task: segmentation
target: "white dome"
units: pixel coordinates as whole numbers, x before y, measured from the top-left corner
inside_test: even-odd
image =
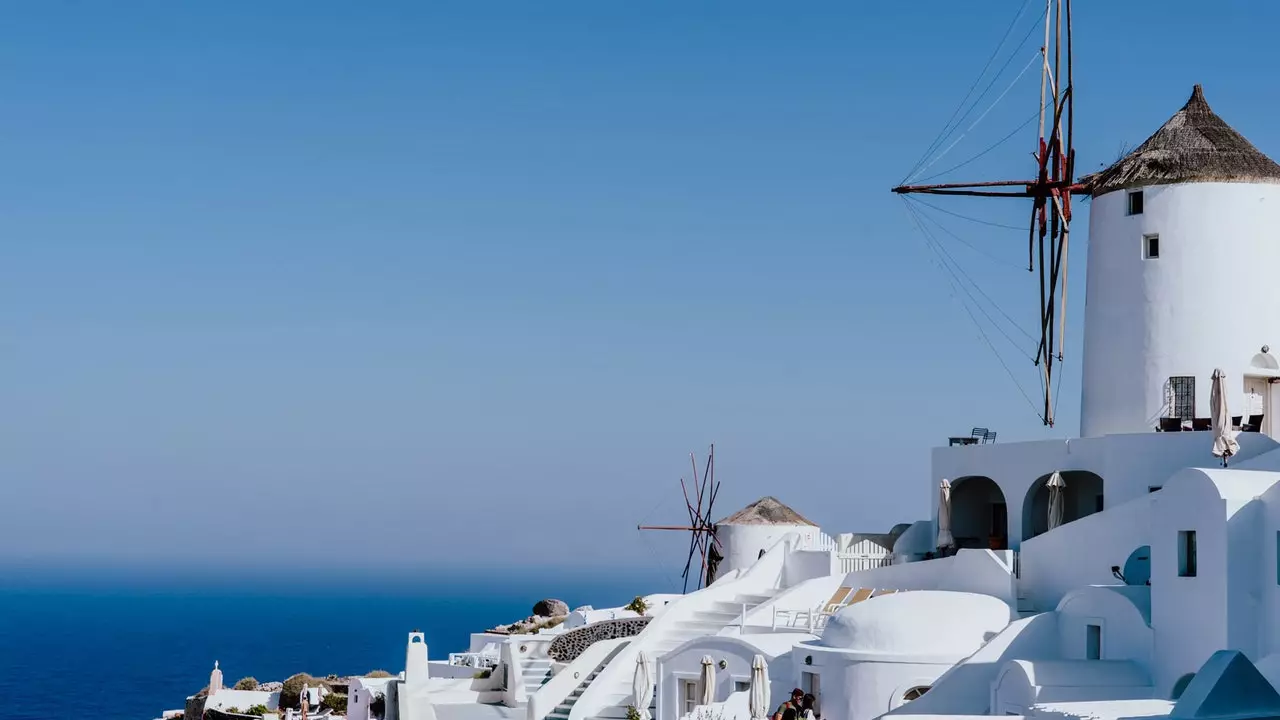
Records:
[[[820,640],[823,646],[850,651],[896,655],[947,655],[968,656],[1008,625],[1011,615],[1009,606],[1003,601],[987,595],[945,591],[909,591],[874,598],[848,606],[830,618]]]

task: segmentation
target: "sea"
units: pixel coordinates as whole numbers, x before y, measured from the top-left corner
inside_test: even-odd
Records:
[[[396,673],[403,669],[407,633],[424,631],[432,660],[467,649],[470,633],[528,617],[536,600],[560,598],[570,606],[616,607],[642,593],[678,591],[671,579],[642,572],[548,570],[428,571],[412,576],[379,576],[355,564],[281,576],[265,573],[248,575],[147,572],[0,573],[0,718],[7,720],[151,720],[167,709],[182,709],[186,697],[205,687],[216,659],[228,685],[248,675],[262,682],[281,680],[295,673],[354,675],[381,669]]]

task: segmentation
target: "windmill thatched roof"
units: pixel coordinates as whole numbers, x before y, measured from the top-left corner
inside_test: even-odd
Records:
[[[761,525],[765,524],[780,525],[799,525],[816,526],[816,524],[805,518],[797,512],[771,496],[767,496],[760,499],[717,523],[719,525],[727,524],[732,525]]]
[[[1138,148],[1105,170],[1081,178],[1080,183],[1088,188],[1088,195],[1097,196],[1123,188],[1191,182],[1249,182],[1280,183],[1280,165],[1261,152],[1210,109],[1201,86],[1197,84],[1186,104]]]

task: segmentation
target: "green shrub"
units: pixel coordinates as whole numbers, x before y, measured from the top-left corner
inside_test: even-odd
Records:
[[[331,693],[323,698],[321,702],[321,707],[326,708],[335,713],[345,714],[348,702],[348,695],[339,693]]]
[[[258,681],[252,677],[243,677],[235,683],[232,689],[237,690],[256,690],[259,685]]]
[[[394,677],[393,674],[387,671],[378,669],[368,672],[364,677],[373,678],[389,678]]]
[[[241,714],[241,710],[237,707],[233,706],[225,709],[224,712],[231,714]]]
[[[632,705],[628,705],[626,709],[626,720],[640,720],[641,717],[639,711]]]
[[[643,615],[647,612],[648,608],[647,604],[642,596],[636,596],[631,603],[624,608],[625,609],[635,612],[639,615]]]
[[[250,715],[262,716],[272,711],[265,705],[263,704],[258,704],[250,707],[245,710],[244,713]]]
[[[280,692],[279,707],[283,709],[295,709],[300,707],[301,694],[304,686],[311,687],[317,687],[321,684],[317,679],[305,673],[297,673],[284,681]]]
[[[483,669],[473,674],[472,679],[486,679],[491,677],[491,669]]]

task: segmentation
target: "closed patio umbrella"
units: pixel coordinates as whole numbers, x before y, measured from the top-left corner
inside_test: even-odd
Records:
[[[1231,418],[1226,399],[1225,375],[1221,369],[1215,369],[1212,376],[1210,400],[1211,410],[1211,420],[1214,439],[1212,451],[1213,456],[1221,458],[1225,468],[1228,463],[1228,459],[1239,451],[1239,445],[1231,428]]]
[[[750,688],[749,709],[752,720],[763,720],[769,716],[770,709],[769,705],[770,695],[766,661],[762,655],[756,654],[753,658]]]
[[[715,694],[715,677],[714,662],[711,656],[707,655],[702,658],[701,682],[702,686],[701,705],[710,705],[714,702]]]
[[[954,540],[951,530],[951,483],[944,477],[939,486],[939,499],[937,525],[937,547],[942,548],[954,545]]]
[[[643,650],[637,654],[635,672],[633,680],[633,689],[635,700],[635,706],[641,720],[651,720],[649,709],[653,699],[654,685],[650,670],[648,656]]]
[[[1052,530],[1062,525],[1064,516],[1064,500],[1065,482],[1060,472],[1054,471],[1046,484],[1049,493],[1048,512],[1048,530]]]

